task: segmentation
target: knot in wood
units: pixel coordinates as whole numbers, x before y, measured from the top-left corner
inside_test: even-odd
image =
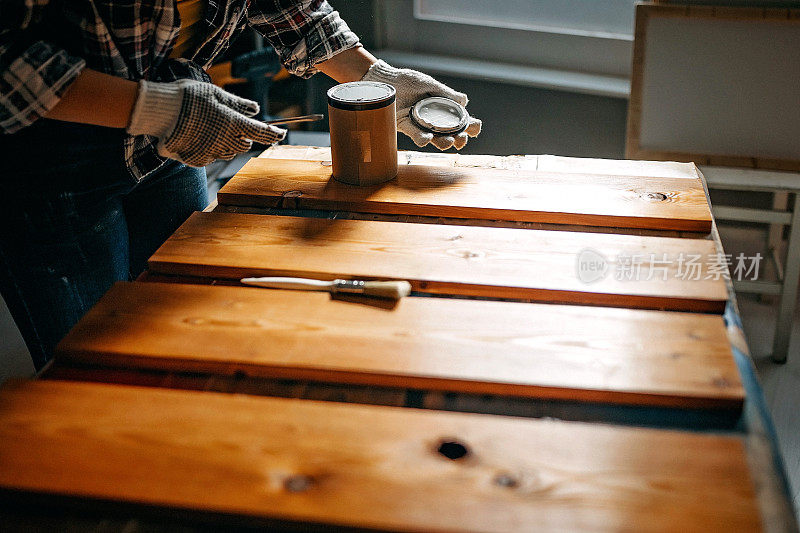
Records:
[[[287,477],[284,481],[284,488],[289,492],[293,493],[306,492],[313,484],[313,478],[309,476],[301,474],[294,474]]]
[[[640,194],[640,198],[650,202],[655,202],[666,201],[668,197],[666,194],[659,192],[645,192]]]

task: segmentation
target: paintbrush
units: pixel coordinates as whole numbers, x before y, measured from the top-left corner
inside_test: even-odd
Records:
[[[399,299],[409,294],[412,286],[406,281],[379,281],[345,280],[338,279],[331,281],[289,277],[259,277],[257,278],[244,278],[240,280],[243,284],[261,287],[285,289],[320,291],[326,291],[333,294],[342,293],[360,294],[370,296],[392,299]]]

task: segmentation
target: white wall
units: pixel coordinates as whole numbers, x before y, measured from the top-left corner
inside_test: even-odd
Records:
[[[10,377],[26,377],[32,375],[34,370],[30,355],[2,297],[0,297],[0,384]]]

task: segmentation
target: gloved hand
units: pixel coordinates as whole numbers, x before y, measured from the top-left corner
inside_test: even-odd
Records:
[[[265,124],[250,117],[256,116],[260,109],[257,103],[229,93],[212,84],[193,80],[181,80],[167,83],[139,81],[139,92],[127,131],[131,135],[149,135],[159,138],[157,149],[162,156],[175,159],[191,166],[204,166],[219,158],[229,160],[237,154],[250,150],[254,141],[270,145],[285,138],[286,130]]]
[[[421,129],[412,122],[409,113],[414,104],[425,97],[440,96],[452,99],[463,106],[467,106],[468,100],[466,95],[456,91],[436,80],[430,76],[414,70],[395,68],[380,60],[371,66],[361,81],[373,81],[386,83],[393,86],[396,92],[397,129],[411,138],[417,146],[422,147],[430,143],[443,151],[454,146],[458,151],[465,146],[469,137],[477,137],[481,130],[481,120],[470,117],[465,131],[457,135],[435,134]]]

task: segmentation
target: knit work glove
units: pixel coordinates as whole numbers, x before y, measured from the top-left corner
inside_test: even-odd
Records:
[[[230,160],[237,154],[250,150],[254,142],[272,144],[285,138],[286,130],[265,124],[252,118],[259,113],[258,103],[229,93],[212,84],[193,80],[181,80],[167,83],[140,81],[138,97],[133,110],[127,132],[132,135],[150,135],[158,138],[157,148],[160,155],[197,167],[206,166],[216,159]]]
[[[442,151],[454,146],[458,151],[465,146],[469,137],[477,137],[481,130],[482,122],[478,119],[470,117],[465,131],[457,135],[445,134],[435,134],[421,129],[413,123],[409,115],[411,109],[418,101],[431,96],[439,96],[449,98],[464,106],[469,102],[467,96],[450,88],[426,74],[410,69],[397,69],[380,60],[372,65],[362,80],[381,82],[392,85],[396,91],[397,129],[405,134],[413,140],[417,146],[422,147],[430,143]]]

